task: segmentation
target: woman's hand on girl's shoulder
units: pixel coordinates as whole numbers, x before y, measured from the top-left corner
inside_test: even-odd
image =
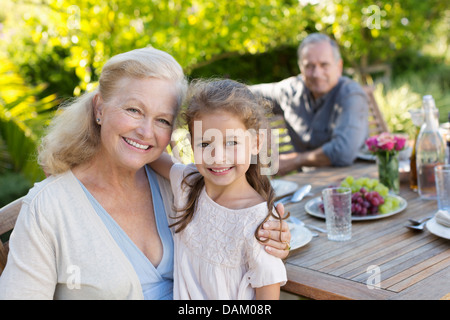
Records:
[[[289,230],[289,226],[285,220],[280,221],[274,220],[268,220],[263,225],[263,229],[259,230],[259,235],[263,240],[268,238],[269,240],[267,242],[261,243],[265,246],[265,250],[270,254],[274,256],[279,258],[284,259],[288,256],[289,252],[289,246],[291,238],[291,234]],[[277,208],[278,213],[282,216],[284,216],[284,206],[278,203]],[[280,222],[281,224],[281,234],[280,231]]]

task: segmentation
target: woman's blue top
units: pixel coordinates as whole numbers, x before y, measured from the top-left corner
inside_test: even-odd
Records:
[[[172,234],[169,228],[165,210],[156,175],[152,169],[147,166],[145,167],[151,190],[154,210],[157,227],[158,232],[163,245],[163,257],[156,269],[153,265],[143,253],[132,241],[123,230],[98,202],[84,186],[80,181],[80,183],[94,208],[121,249],[133,266],[139,278],[143,291],[144,299],[149,300],[169,300],[173,299],[173,254],[174,250]]]

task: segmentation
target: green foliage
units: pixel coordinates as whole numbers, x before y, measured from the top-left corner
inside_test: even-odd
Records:
[[[18,173],[8,172],[0,175],[0,208],[13,201],[21,197],[26,194],[32,185],[29,180],[25,178],[22,174]]]
[[[366,0],[362,1],[335,1],[335,5],[326,9],[334,19],[333,23],[329,25],[339,42],[343,44],[345,56],[348,56],[350,61],[360,61],[366,58],[373,63],[388,61],[406,49],[420,49],[428,41],[429,33],[424,31],[434,26],[442,15],[447,9],[447,2],[437,0],[423,1],[413,0],[391,1],[379,1]],[[322,17],[322,21],[328,17]]]
[[[41,180],[44,176],[34,157],[37,150],[38,138],[41,133],[44,126],[48,121],[57,102],[54,95],[48,96],[39,100],[35,98],[45,87],[43,85],[36,88],[31,88],[26,85],[23,80],[17,73],[13,65],[6,58],[2,58],[0,65],[0,144],[2,144],[0,155],[3,155],[0,161],[3,167],[8,167],[7,163],[11,163],[11,169],[22,172],[27,179],[32,182]]]
[[[190,77],[195,78],[204,77],[208,78],[213,77],[221,77],[233,79],[249,84],[272,82],[279,81],[299,73],[299,69],[297,61],[297,45],[290,47],[281,47],[265,53],[255,54],[236,55],[216,61],[212,63],[195,69],[191,72]]]
[[[422,97],[418,93],[414,92],[408,84],[403,83],[398,86],[385,87],[381,82],[376,87],[374,94],[375,98],[386,121],[390,132],[406,132],[410,137],[414,137],[415,131],[414,126],[411,121],[411,118],[407,110],[421,108],[421,101]]]
[[[334,37],[340,45],[346,67],[351,67],[362,82],[368,80],[369,69],[374,65],[392,66],[395,78],[410,71],[403,79],[377,88],[377,98],[393,131],[410,131],[406,110],[419,103],[423,94],[433,94],[441,111],[441,122],[448,111],[449,67],[441,67],[450,60],[448,51],[450,11],[446,0],[361,0],[235,0],[231,1],[205,0],[64,0],[3,0],[0,16],[0,148],[0,168],[20,170],[32,181],[43,176],[33,159],[38,140],[56,105],[56,97],[70,97],[91,89],[96,85],[102,66],[112,55],[139,47],[152,46],[170,53],[177,59],[190,77],[205,76],[226,76],[249,83],[277,81],[298,73],[295,48],[311,32],[324,32]],[[422,54],[437,53],[432,59]]]
[[[330,34],[340,42],[346,63],[363,74],[369,65],[388,62],[407,49],[418,50],[431,39],[425,30],[432,30],[441,24],[441,19],[448,10],[446,0],[406,0],[382,1],[326,0],[322,1],[292,0],[244,0],[222,1],[190,0],[78,0],[75,4],[68,0],[53,0],[19,1],[5,0],[4,29],[4,45],[14,62],[21,66],[22,71],[35,84],[43,82],[50,83],[63,96],[79,93],[92,87],[97,79],[104,62],[112,55],[138,47],[153,46],[171,53],[185,68],[187,73],[218,60],[235,55],[264,53],[280,46],[296,46],[309,33],[318,31]]]
[[[80,0],[74,5],[72,1],[51,0],[34,4],[19,1],[19,5],[11,5],[15,10],[8,14],[5,24],[7,30],[6,39],[14,37],[14,41],[6,42],[6,47],[13,60],[22,66],[31,65],[26,71],[34,83],[45,80],[55,73],[67,73],[70,80],[74,72],[78,79],[78,85],[75,89],[75,94],[88,90],[97,79],[104,62],[115,54],[139,47],[152,46],[169,52],[189,71],[208,61],[213,61],[234,53],[252,53],[263,52],[284,43],[297,43],[301,27],[295,26],[294,21],[301,21],[302,15],[296,1],[274,0],[195,1],[177,0],[166,1],[130,0],[96,1]]]
[[[415,129],[410,117],[409,110],[418,109],[422,108],[422,96],[430,94],[435,100],[436,106],[439,110],[440,114],[440,123],[448,122],[448,114],[450,111],[450,94],[447,89],[444,89],[439,82],[429,80],[434,78],[434,75],[431,71],[429,75],[415,75],[410,73],[398,78],[388,86],[379,83],[376,88],[374,94],[377,101],[391,132],[403,132],[409,134],[410,137],[414,137]]]

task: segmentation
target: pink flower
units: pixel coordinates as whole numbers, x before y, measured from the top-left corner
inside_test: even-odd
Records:
[[[366,144],[369,150],[373,153],[386,152],[396,152],[401,150],[405,147],[406,140],[405,138],[396,136],[386,132],[379,135],[373,136],[366,140]]]
[[[379,147],[383,150],[391,151],[394,148],[395,144],[394,142],[390,141],[385,141],[387,142],[383,142]]]
[[[395,137],[396,143],[395,150],[398,151],[402,150],[404,147],[406,143],[406,139],[402,137],[397,137],[397,136]]]
[[[394,148],[395,143],[392,138],[392,136],[388,133],[381,133],[377,138],[378,146],[381,150],[385,150],[390,151]]]
[[[370,151],[376,151],[377,145],[377,137],[375,136],[373,137],[371,137],[366,140],[366,144],[367,146]]]

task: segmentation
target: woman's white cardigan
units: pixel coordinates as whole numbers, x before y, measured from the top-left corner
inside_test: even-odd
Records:
[[[7,265],[0,278],[0,299],[143,299],[142,289],[138,277],[131,264],[116,243],[94,209],[72,172],[69,171],[61,175],[50,177],[35,185],[24,199],[20,213],[10,240],[10,249]],[[169,182],[160,176],[157,176],[167,215],[172,216],[173,197]]]

